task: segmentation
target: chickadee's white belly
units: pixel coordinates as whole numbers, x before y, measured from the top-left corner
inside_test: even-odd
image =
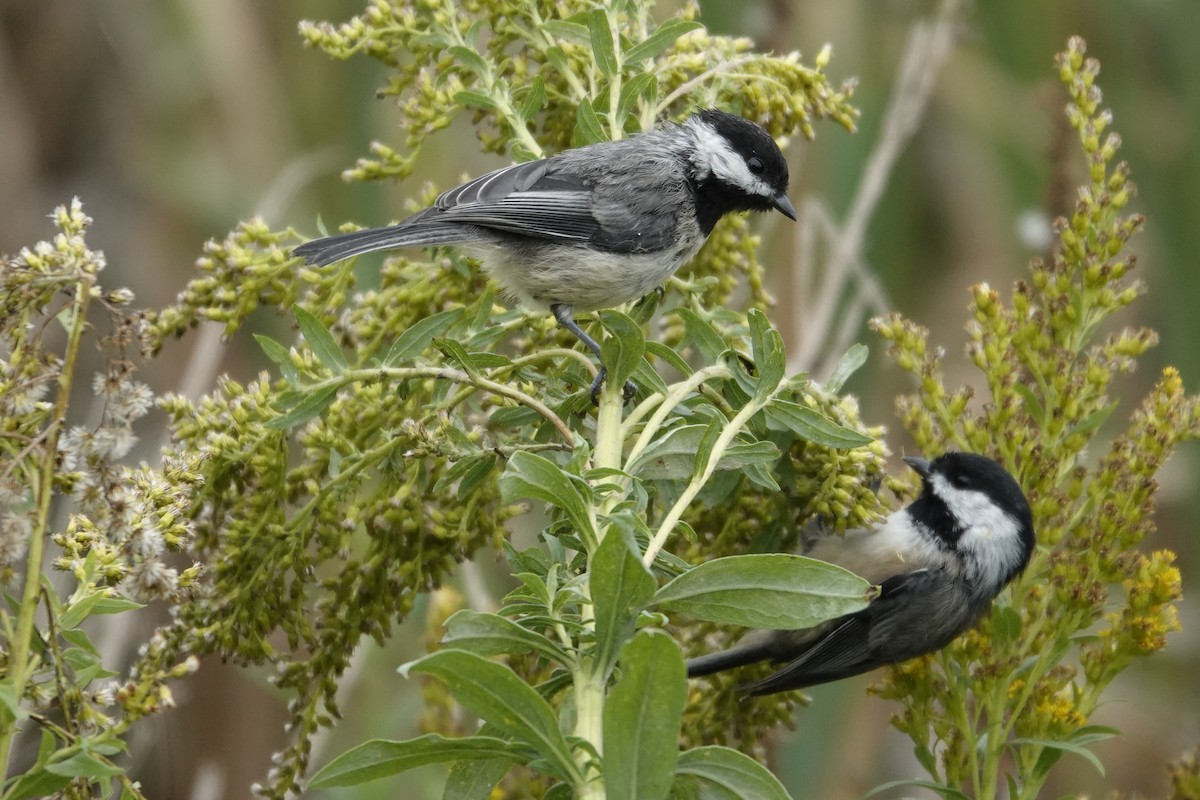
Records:
[[[473,243],[464,248],[481,262],[488,274],[511,296],[530,309],[545,309],[554,304],[568,305],[581,312],[614,307],[640,298],[663,284],[680,266],[697,252],[701,243],[682,243],[673,250],[645,253],[624,254],[605,252],[582,246],[545,246],[535,254],[526,254],[501,246]]]

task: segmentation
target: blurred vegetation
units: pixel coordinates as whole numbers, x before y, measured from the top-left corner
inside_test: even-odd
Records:
[[[5,202],[0,222],[0,252],[46,237],[46,212],[77,193],[104,213],[89,234],[91,245],[110,255],[109,284],[138,286],[138,302],[161,307],[184,285],[202,242],[259,211],[272,227],[318,217],[378,224],[401,216],[419,178],[446,183],[497,165],[499,158],[479,156],[467,129],[428,150],[417,175],[404,186],[346,186],[337,177],[377,139],[392,139],[399,119],[390,104],[373,98],[383,72],[362,59],[338,66],[300,44],[299,18],[345,18],[362,10],[359,1],[276,0],[251,5],[229,0],[127,4],[50,2],[0,6],[0,184]],[[1070,34],[1082,34],[1103,63],[1106,98],[1124,135],[1124,156],[1136,166],[1140,193],[1132,205],[1151,221],[1134,246],[1150,292],[1118,321],[1154,325],[1163,343],[1145,355],[1140,372],[1122,379],[1135,394],[1145,394],[1167,362],[1178,366],[1191,393],[1200,379],[1200,318],[1192,308],[1200,290],[1194,255],[1200,251],[1200,160],[1193,140],[1200,115],[1200,3],[1124,0],[1014,1],[968,6],[961,12],[955,49],[939,73],[927,115],[898,162],[867,233],[865,258],[905,316],[927,323],[934,341],[958,341],[966,287],[981,280],[1006,287],[1048,242],[1047,219],[1074,203],[1067,191],[1081,176],[1059,170],[1065,132],[1058,122],[1065,98],[1054,85],[1050,59]],[[792,147],[794,197],[818,197],[840,218],[879,130],[887,92],[912,23],[937,11],[932,2],[712,2],[702,4],[702,18],[717,31],[751,35],[765,46],[814,53],[827,42],[836,43],[836,77],[858,76],[859,136],[833,136]],[[153,797],[238,796],[282,742],[282,712],[264,683],[208,664],[176,693],[183,708],[152,733],[161,748],[138,769]],[[1200,739],[1196,604],[1181,610],[1183,629],[1163,656],[1129,671],[1111,690],[1115,702],[1099,713],[1127,735],[1094,748],[1107,766],[1107,779],[1067,763],[1049,792],[1096,793],[1103,787],[1161,797],[1169,790],[1165,764]],[[803,786],[818,773],[833,781],[809,796],[853,797],[909,764],[909,747],[884,724],[894,706],[865,696],[859,680],[816,690],[817,704],[798,718],[799,731],[773,751],[783,774]],[[1192,528],[1200,510],[1195,453],[1180,453],[1164,470],[1157,545],[1176,550],[1185,585],[1200,572],[1200,550]],[[414,701],[384,666],[350,689],[342,708],[354,710],[343,744],[390,727],[409,735]],[[157,390],[207,388],[218,370],[248,379],[266,364],[257,347],[225,348],[203,365],[190,339],[142,375]],[[764,225],[767,287],[779,301],[771,317],[785,333],[799,325],[785,310],[800,307],[790,269],[792,245],[777,224]],[[850,386],[862,399],[862,418],[897,428],[890,399],[909,385],[874,356]],[[969,364],[964,353],[949,352],[944,366],[952,382]],[[148,435],[135,453],[150,458],[160,442]],[[360,284],[370,285],[375,265],[363,263]],[[484,564],[484,584],[503,592]]]

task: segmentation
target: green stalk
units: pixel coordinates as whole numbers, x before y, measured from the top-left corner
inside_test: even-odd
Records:
[[[757,402],[752,400],[745,405],[723,430],[713,447],[703,471],[693,478],[663,520],[643,555],[643,563],[649,568],[665,544],[667,539],[692,501],[708,481],[720,460],[737,435],[753,416],[768,404],[778,390],[778,385],[768,396]]]
[[[598,754],[603,754],[603,717],[605,694],[605,677],[597,672],[591,659],[582,659],[575,665],[573,678],[576,719],[574,735],[589,743]],[[617,468],[621,467],[622,434],[623,386],[620,381],[606,381],[600,394],[593,462],[595,468]],[[604,800],[606,793],[604,777],[586,749],[577,749],[575,758],[585,783],[576,787],[576,797],[582,800]],[[584,602],[581,608],[581,622],[586,627],[595,626],[591,602]],[[597,546],[603,539],[605,533],[603,524],[595,524]],[[590,568],[583,587],[586,596],[590,597]],[[606,507],[617,500],[611,496],[604,501]]]
[[[8,667],[16,702],[20,703],[31,673],[30,652],[42,575],[41,568],[49,522],[59,438],[66,419],[75,368],[89,305],[92,276],[88,275],[77,280],[74,303],[75,312],[58,381],[58,390],[54,411],[45,440],[38,486],[37,509],[29,543],[25,577]],[[0,732],[0,764],[7,773],[13,739],[19,727],[15,719],[11,725],[5,725]]]

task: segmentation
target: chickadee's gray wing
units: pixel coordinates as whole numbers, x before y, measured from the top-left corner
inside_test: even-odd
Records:
[[[528,237],[563,242],[589,242],[601,228],[592,210],[592,192],[579,176],[560,168],[553,159],[542,159],[499,169],[442,193],[431,208],[411,217],[400,225],[442,224],[473,225]]]
[[[740,693],[754,696],[807,687],[856,675],[884,665],[896,663],[939,648],[949,641],[940,634],[938,621],[929,618],[934,609],[926,600],[951,584],[939,570],[922,569],[894,576],[882,582],[880,595],[865,609],[832,622],[825,633],[782,668],[763,679],[740,686]],[[785,641],[790,632],[778,632],[776,636]],[[781,651],[785,648],[780,642],[776,648]]]
[[[297,246],[292,252],[319,266],[365,253],[405,247],[457,244],[480,239],[479,227],[530,238],[567,243],[586,243],[598,237],[602,229],[592,210],[592,195],[582,178],[553,166],[554,159],[543,159],[502,168],[444,192],[433,205],[394,225],[357,231],[321,238]]]

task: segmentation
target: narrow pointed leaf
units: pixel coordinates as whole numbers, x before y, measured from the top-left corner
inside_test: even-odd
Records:
[[[825,390],[831,394],[836,394],[840,393],[847,379],[857,371],[866,361],[869,354],[869,349],[861,343],[855,343],[842,357],[838,362],[829,378],[824,383]]]
[[[321,414],[330,407],[336,398],[338,387],[334,386],[328,386],[310,392],[298,403],[286,413],[267,422],[266,427],[272,429],[287,429],[304,423]]]
[[[619,67],[615,51],[612,28],[610,28],[607,14],[601,9],[595,9],[587,15],[587,23],[593,56],[597,65],[606,77],[611,77],[615,75]]]
[[[611,310],[600,311],[601,320],[609,334],[601,345],[601,358],[608,371],[607,380],[617,385],[623,385],[641,362],[645,348],[645,343],[641,328],[629,317],[619,312]]]
[[[752,356],[755,364],[757,381],[754,395],[757,400],[762,401],[768,398],[778,387],[786,374],[786,363],[781,337],[771,326],[763,313],[753,308],[748,315],[751,333]]]
[[[707,362],[714,362],[729,347],[711,325],[692,310],[687,308],[678,308],[675,312],[684,322],[685,330],[684,343],[690,344],[696,348],[702,358]]]
[[[267,357],[273,362],[280,366],[282,375],[288,383],[293,385],[297,383],[299,378],[298,371],[292,362],[288,349],[283,345],[270,337],[255,333],[254,337]]]
[[[450,768],[442,795],[442,800],[489,800],[494,787],[502,780],[512,767],[512,762],[505,759],[457,761]]]
[[[589,28],[581,23],[562,20],[553,19],[544,21],[544,29],[557,39],[564,39],[572,43],[587,46],[591,45]]]
[[[539,499],[561,508],[576,530],[587,541],[594,541],[595,533],[588,510],[590,503],[590,489],[584,484],[571,478],[555,463],[539,455],[525,451],[517,451],[510,459],[500,479],[501,494],[506,503],[522,499]],[[583,494],[584,490],[589,493],[588,499]]]
[[[501,759],[508,762],[518,762],[524,760],[521,749],[512,743],[501,739],[477,735],[459,739],[448,739],[436,734],[430,734],[414,739],[403,741],[371,740],[350,749],[320,769],[307,784],[313,789],[356,785],[392,775],[423,765],[453,761],[485,759]]]
[[[576,124],[573,136],[573,146],[577,147],[604,141],[608,138],[598,117],[590,102],[585,100],[579,103],[576,114]]]
[[[873,442],[872,438],[832,421],[812,408],[776,398],[766,408],[768,422],[775,428],[789,430],[803,440],[830,447],[841,449],[860,447]]]
[[[607,800],[662,800],[669,794],[679,753],[678,742],[686,696],[686,669],[678,646],[665,634],[647,630],[637,633],[621,653],[621,678],[612,689],[604,707],[604,753]]]
[[[703,27],[701,23],[694,20],[673,19],[665,22],[657,28],[650,36],[625,52],[625,62],[634,63],[649,59],[653,59],[673,45],[678,38],[684,34]]]
[[[562,648],[542,635],[522,626],[510,619],[494,614],[464,609],[452,615],[446,622],[447,634],[440,640],[443,646],[470,652],[483,656],[537,652],[557,663],[565,663],[568,659]]]
[[[904,787],[916,787],[930,790],[949,800],[971,800],[968,796],[960,791],[935,782],[919,780],[897,780],[877,786],[863,796],[864,800],[888,790]]]
[[[327,328],[319,319],[302,307],[296,306],[293,311],[301,332],[309,346],[320,361],[328,368],[336,373],[344,371],[348,366],[347,359]]]
[[[570,748],[559,728],[557,717],[547,702],[531,687],[508,667],[464,651],[446,649],[432,653],[401,668],[401,673],[416,672],[432,675],[445,683],[458,702],[505,735],[528,745],[538,752],[547,763],[546,770],[561,778],[568,778],[576,772]]]
[[[707,746],[691,749],[680,754],[676,770],[677,774],[694,776],[704,781],[712,793],[706,796],[728,800],[743,800],[750,797],[759,800],[790,800],[790,796],[782,784],[767,768],[748,756],[730,748],[715,746]]]
[[[654,606],[703,620],[758,628],[787,629],[807,628],[833,618],[860,610],[866,606],[870,584],[847,570],[821,561],[788,554],[755,554],[721,558],[703,563],[667,583],[654,595]]]
[[[435,337],[441,336],[456,322],[463,316],[464,309],[458,308],[436,313],[418,321],[405,330],[392,344],[383,360],[384,365],[390,367],[410,361],[427,349]]]
[[[633,635],[637,618],[654,593],[656,582],[635,553],[632,533],[619,526],[610,526],[609,531],[593,556],[590,581],[595,619],[596,652],[594,658],[602,674],[607,676],[616,660],[621,647]]]
[[[709,426],[696,424],[679,426],[673,429],[645,449],[628,468],[630,472],[643,480],[682,480],[690,477],[702,447],[702,441],[709,432]],[[741,469],[754,464],[766,465],[773,464],[780,456],[779,450],[771,442],[738,440],[726,450],[716,467],[717,471]]]

